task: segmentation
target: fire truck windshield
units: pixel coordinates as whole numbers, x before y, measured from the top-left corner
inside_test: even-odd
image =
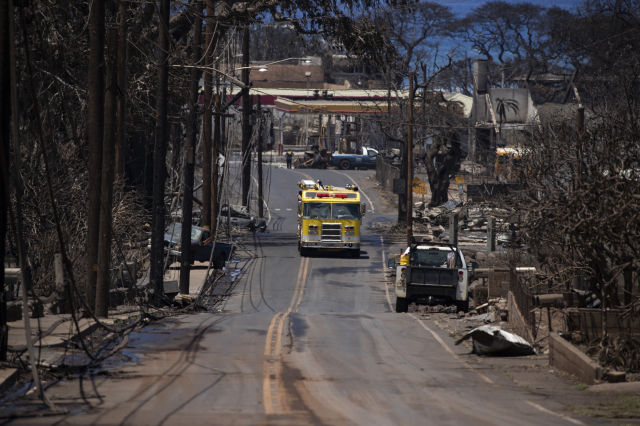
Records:
[[[312,202],[310,203],[304,203],[303,219],[331,219],[331,203],[320,203]]]
[[[360,218],[360,205],[355,203],[348,204],[348,203],[343,204],[341,203],[333,203],[332,206],[332,219],[351,220],[356,220]]]
[[[303,217],[305,219],[323,219],[346,220],[358,220],[360,217],[360,205],[355,203],[327,203],[309,202],[304,204]]]

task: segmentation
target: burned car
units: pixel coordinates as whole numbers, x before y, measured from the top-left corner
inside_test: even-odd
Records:
[[[231,251],[231,245],[226,243],[216,242],[215,247],[211,235],[211,231],[203,227],[192,226],[191,232],[190,263],[192,264],[196,261],[203,262],[207,262],[213,259],[213,267],[217,269],[224,267],[226,260],[230,257]],[[173,223],[166,228],[164,236],[164,252],[176,260],[180,259],[183,249],[181,246],[182,223]],[[152,247],[149,244],[148,249]],[[213,250],[213,256],[211,255]]]
[[[229,205],[225,204],[221,207],[220,222],[226,224],[230,215],[231,225],[237,227],[251,228],[251,227],[255,226],[255,220],[247,211],[246,207],[237,205],[231,205],[229,210]]]

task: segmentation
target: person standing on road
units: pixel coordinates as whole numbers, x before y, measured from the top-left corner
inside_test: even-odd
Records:
[[[293,159],[293,155],[292,151],[288,151],[285,156],[286,157],[287,169],[291,169]]]

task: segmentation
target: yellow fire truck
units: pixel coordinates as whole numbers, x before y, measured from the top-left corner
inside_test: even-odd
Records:
[[[341,187],[324,186],[321,181],[303,180],[297,184],[301,189],[298,195],[298,248],[301,256],[308,256],[313,250],[336,251],[343,251],[348,253],[354,258],[359,258],[361,243],[360,239],[361,223],[366,211],[366,206],[361,201],[360,193],[356,185],[348,185]]]

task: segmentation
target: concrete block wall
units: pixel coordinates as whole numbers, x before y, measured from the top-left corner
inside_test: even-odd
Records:
[[[549,365],[560,369],[576,376],[584,383],[590,385],[595,384],[595,381],[601,379],[603,375],[603,369],[589,357],[574,346],[555,333],[549,333]]]
[[[488,298],[495,298],[502,297],[502,282],[508,282],[510,278],[510,274],[508,269],[501,270],[497,269],[494,269],[494,272],[490,272],[488,275]]]
[[[388,191],[393,191],[393,179],[400,179],[400,169],[392,166],[388,163],[383,160],[381,155],[378,155],[376,161],[376,180],[381,183],[383,188]]]
[[[509,324],[512,328],[513,332],[526,340],[530,343],[533,343],[535,340],[533,335],[533,331],[529,328],[522,317],[517,305],[515,302],[515,298],[512,292],[509,290],[507,299],[508,321]]]

